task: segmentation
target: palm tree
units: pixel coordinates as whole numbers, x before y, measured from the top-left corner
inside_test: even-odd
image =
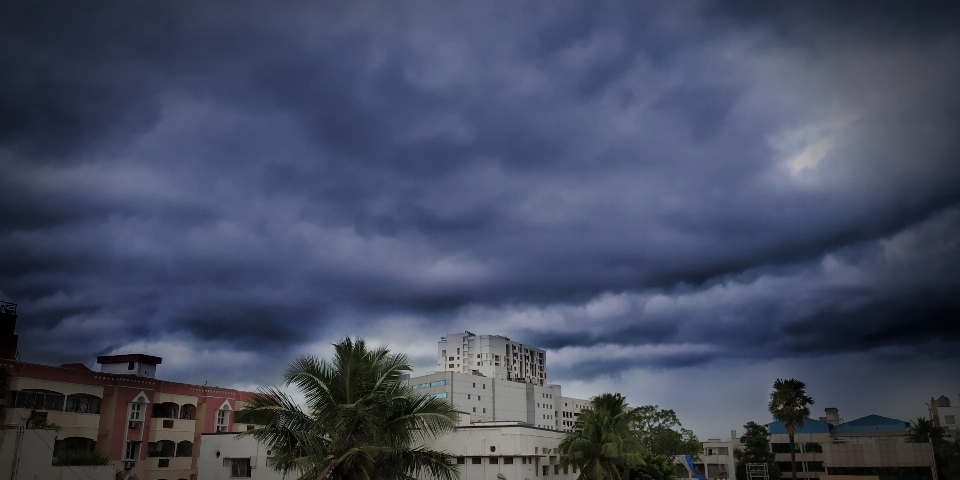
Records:
[[[924,417],[918,417],[907,430],[908,440],[913,443],[932,443],[936,446],[942,442],[944,437],[944,428],[935,425],[932,419],[927,419]]]
[[[624,397],[619,394],[605,393],[594,398],[592,409],[582,411],[572,429],[564,438],[559,445],[562,466],[573,465],[581,470],[579,480],[629,480],[629,468],[642,465],[645,451],[638,436],[631,426],[638,420],[639,408],[629,408]]]
[[[425,448],[422,442],[453,430],[459,414],[447,400],[413,394],[404,377],[411,369],[406,356],[392,353],[386,348],[369,349],[363,340],[347,338],[334,345],[335,353],[331,361],[310,357],[297,358],[283,376],[284,386],[296,386],[305,398],[305,408],[301,408],[287,393],[275,387],[260,389],[248,408],[250,421],[263,426],[243,433],[252,436],[272,450],[274,468],[285,474],[292,473],[303,479],[336,480],[408,479],[425,474],[439,480],[456,480],[458,472],[453,456]]]
[[[791,460],[792,479],[796,480],[795,441],[796,427],[804,427],[804,421],[810,414],[809,405],[815,404],[813,398],[807,395],[805,391],[805,383],[796,379],[777,379],[774,384],[768,408],[774,420],[783,422],[788,433],[789,437]]]

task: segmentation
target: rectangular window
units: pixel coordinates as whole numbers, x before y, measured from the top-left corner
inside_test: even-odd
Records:
[[[482,410],[482,413],[486,413],[486,409],[484,407]]]
[[[772,453],[790,453],[790,443],[771,443]]]
[[[431,397],[436,398],[447,398],[448,396],[447,392],[440,392],[442,393],[438,393],[431,395]]]
[[[513,464],[514,460],[514,458],[512,457],[504,457],[503,462],[506,466],[507,465]]]
[[[948,415],[944,417],[945,419],[945,424],[949,425],[953,425],[956,424],[956,420],[955,415]]]
[[[457,457],[457,463],[458,465],[462,465],[465,464],[465,458],[463,457]]]
[[[472,398],[471,394],[467,394],[468,399],[471,399]]]
[[[128,362],[128,365],[127,370],[134,370],[135,364],[135,362]]]
[[[489,457],[489,464],[498,464],[499,462],[499,458],[497,457]]]
[[[825,470],[824,465],[822,461],[812,461],[806,462],[807,466],[806,471],[811,472],[824,472]]]
[[[549,474],[549,466],[545,466],[542,466],[542,475],[544,476],[548,476]]]
[[[472,407],[472,413],[476,413],[476,407]]]
[[[163,459],[158,459],[158,468],[168,468],[170,460],[167,458],[161,458]]]
[[[231,478],[251,478],[251,463],[250,458],[232,458],[231,461]]]
[[[128,441],[125,447],[124,460],[139,460],[141,443],[140,441]]]
[[[448,368],[454,368],[454,364],[449,364]]]
[[[823,449],[822,444],[818,443],[805,443],[803,446],[803,452],[808,453],[823,453]]]
[[[484,384],[482,384],[482,388],[485,389],[486,385]]]
[[[217,410],[216,429],[216,433],[228,432],[229,420],[229,414],[227,410]]]
[[[481,457],[472,457],[471,462],[471,463],[476,465],[481,464]]]
[[[162,428],[168,429],[172,429],[174,426],[174,420],[168,420],[164,419],[162,423]]]
[[[140,403],[131,403],[129,410],[129,420],[134,421],[141,421],[143,418],[144,404]]]

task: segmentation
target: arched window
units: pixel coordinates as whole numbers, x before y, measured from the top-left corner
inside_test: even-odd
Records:
[[[37,389],[26,389],[12,392],[14,408],[32,409],[50,411],[62,411],[64,403],[64,395],[61,393],[47,390]]]
[[[94,451],[96,447],[96,441],[92,439],[84,437],[68,437],[61,440],[56,440],[54,446],[54,456],[59,457],[67,454],[89,452]]]
[[[68,412],[78,413],[99,414],[101,401],[100,397],[86,394],[72,394],[66,397],[66,402],[65,411]]]
[[[165,402],[163,403],[158,403],[153,405],[153,418],[168,418],[172,419],[178,417],[179,409],[180,408],[178,404],[171,402]]]
[[[176,457],[192,457],[192,451],[193,443],[185,440],[177,443],[176,448]]]
[[[148,446],[148,457],[172,457],[176,456],[176,445],[173,441],[167,440],[163,440],[156,442],[150,442]]]
[[[196,407],[191,404],[185,404],[180,407],[180,414],[178,418],[188,420],[194,420],[196,416]]]

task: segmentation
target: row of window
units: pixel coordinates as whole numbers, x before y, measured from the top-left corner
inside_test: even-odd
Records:
[[[823,453],[823,447],[821,443],[812,442],[810,443],[795,443],[795,453]],[[790,443],[772,443],[771,448],[773,453],[790,453]]]
[[[150,442],[148,445],[148,457],[192,457],[193,443],[185,440],[178,443],[167,440],[163,440],[156,442]]]
[[[537,403],[537,407],[540,408],[542,408],[553,409],[553,405],[547,404],[543,404]]]
[[[414,390],[447,385],[447,380],[441,380],[437,381],[418,384],[411,387]]]
[[[796,463],[797,467],[797,472],[825,472],[824,462],[820,461],[807,461],[801,462],[799,461]],[[791,462],[778,462],[778,467],[782,473],[793,471]]]
[[[95,396],[86,394],[72,394],[68,396],[58,392],[38,389],[26,389],[18,391],[11,391],[6,403],[16,408],[50,411],[63,411],[75,413],[82,413],[99,414],[101,399]]]
[[[480,395],[476,395],[476,400],[480,401],[481,400],[481,396]],[[467,396],[468,400],[472,399],[472,394],[467,394]]]

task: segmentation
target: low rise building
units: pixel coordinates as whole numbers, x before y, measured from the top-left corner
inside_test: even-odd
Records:
[[[878,476],[882,478],[935,478],[935,463],[932,448],[929,444],[908,443],[906,421],[875,415],[869,415],[851,421],[834,424],[822,420],[806,419],[803,427],[796,428],[795,445],[797,469],[797,478],[812,479],[821,479],[827,476]],[[766,425],[771,434],[771,447],[782,475],[791,475],[792,467],[788,432],[783,422],[772,422]],[[827,409],[826,420],[840,419],[835,409]]]

